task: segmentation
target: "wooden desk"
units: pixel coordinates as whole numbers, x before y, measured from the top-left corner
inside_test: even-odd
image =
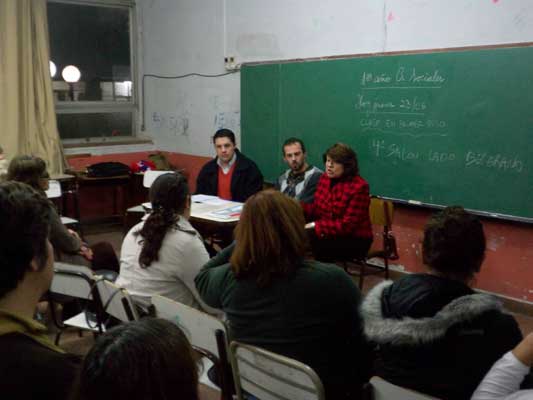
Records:
[[[81,209],[80,222],[85,222],[91,217],[83,216],[84,213],[90,214],[92,209],[92,218],[110,217],[119,218],[122,223],[127,205],[127,198],[130,181],[130,175],[124,175],[112,177],[89,177],[85,174],[79,174],[77,178],[79,190],[81,193],[80,197]],[[105,190],[111,190],[112,196],[112,212],[111,215],[101,211],[106,210],[106,203]],[[98,206],[100,209],[96,216],[94,211]]]

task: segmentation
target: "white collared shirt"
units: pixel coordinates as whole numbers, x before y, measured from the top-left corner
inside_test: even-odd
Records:
[[[219,157],[217,157],[217,162],[218,166],[222,169],[223,174],[226,175],[228,174],[231,168],[235,162],[237,157],[237,153],[235,151],[234,154],[230,161],[225,165],[223,165],[223,164]]]

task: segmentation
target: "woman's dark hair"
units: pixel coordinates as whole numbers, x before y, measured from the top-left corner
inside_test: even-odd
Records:
[[[259,286],[266,286],[271,283],[273,276],[286,276],[301,266],[305,254],[307,243],[307,236],[305,232],[305,220],[302,208],[297,201],[277,191],[271,190],[264,190],[250,197],[245,204],[235,233],[236,245],[230,260],[233,272],[237,278],[254,277]]]
[[[139,263],[142,268],[146,268],[154,261],[159,260],[159,251],[168,229],[174,226],[178,218],[184,211],[186,206],[189,193],[186,177],[176,172],[161,175],[154,181],[150,189],[150,199],[152,206],[152,211],[145,222],[142,228],[138,233],[142,238],[142,247],[139,258]]]
[[[2,182],[0,186],[0,298],[17,287],[18,283],[22,280],[32,260],[36,260],[39,268],[45,268],[48,254],[46,241],[49,235],[50,223],[50,206],[48,200],[26,184],[15,182]]]
[[[445,276],[462,280],[469,280],[479,271],[485,254],[486,242],[482,224],[477,217],[467,212],[460,206],[451,206],[432,216],[425,227],[423,245],[423,262],[431,269]]]
[[[47,170],[45,161],[38,157],[23,155],[13,157],[9,165],[6,180],[11,181],[15,181],[25,183],[41,193],[42,191],[40,180],[49,177]]]
[[[342,177],[351,177],[359,175],[359,169],[357,156],[355,152],[352,148],[345,144],[341,143],[337,143],[327,149],[323,156],[323,161],[325,164],[327,157],[328,157],[334,161],[334,162],[342,164],[344,168],[344,172]]]
[[[133,399],[156,400],[178,399],[183,400],[198,400],[198,373],[192,348],[184,333],[175,324],[162,319],[144,318],[138,321],[131,322],[117,326],[98,338],[83,363],[75,390],[75,398],[81,400],[129,400]]]

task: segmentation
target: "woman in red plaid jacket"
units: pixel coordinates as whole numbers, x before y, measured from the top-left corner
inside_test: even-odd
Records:
[[[372,231],[369,214],[369,208],[370,200],[368,183],[359,174],[357,156],[353,149],[343,143],[337,143],[328,149],[324,155],[325,171],[318,183],[314,198],[314,202],[310,204],[302,204],[307,221],[311,221],[305,226],[310,234],[311,244],[314,255],[317,260],[330,262],[355,258],[363,258],[367,253],[372,241]]]

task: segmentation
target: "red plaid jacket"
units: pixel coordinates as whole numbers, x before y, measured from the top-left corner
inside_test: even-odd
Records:
[[[325,172],[320,178],[317,187],[314,198],[314,202],[310,204],[301,203],[308,221],[315,221],[315,231],[318,237],[327,237],[344,236],[366,238],[372,238],[372,231],[369,214],[370,197],[369,194],[369,185],[362,177],[358,176],[341,180],[331,188],[331,180]]]

